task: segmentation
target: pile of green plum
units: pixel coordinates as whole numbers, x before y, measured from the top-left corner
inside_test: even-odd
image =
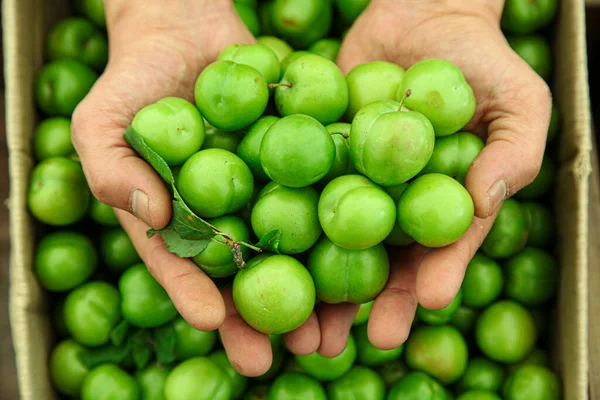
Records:
[[[257,39],[257,44],[228,46],[197,78],[193,102],[171,96],[139,110],[124,137],[157,171],[173,194],[173,221],[159,233],[172,253],[190,258],[221,287],[231,287],[235,306],[248,325],[270,336],[274,360],[267,374],[252,379],[239,374],[229,362],[216,331],[197,331],[180,316],[163,288],[151,276],[110,207],[93,198],[70,139],[70,117],[107,64],[108,50],[102,1],[80,0],[76,4],[81,16],[64,19],[52,28],[47,39],[47,62],[36,81],[36,100],[43,119],[35,130],[33,150],[37,163],[31,175],[28,203],[32,215],[41,222],[33,266],[40,284],[50,293],[52,321],[57,340],[49,359],[52,386],[63,396],[86,400],[291,399],[440,400],[549,400],[561,398],[560,382],[550,367],[549,313],[558,283],[558,266],[553,255],[554,231],[550,195],[557,166],[547,155],[534,182],[503,204],[492,230],[467,269],[461,289],[450,305],[438,311],[419,306],[410,336],[401,347],[381,351],[368,342],[367,323],[374,298],[385,288],[390,272],[388,249],[418,243],[430,248],[445,247],[459,239],[473,222],[474,204],[463,183],[470,166],[484,146],[482,138],[463,130],[476,111],[474,93],[459,68],[446,60],[429,58],[406,69],[382,60],[359,65],[346,75],[334,64],[343,34],[367,5],[369,0],[312,0],[234,1],[238,14]],[[360,304],[345,351],[335,357],[291,355],[281,336],[303,324],[319,302]],[[541,7],[527,0],[507,1],[502,26],[512,34],[529,34],[550,24],[556,11],[554,0]],[[539,71],[549,70],[552,59],[542,59],[514,44],[529,37],[516,35],[510,45]],[[558,110],[554,109],[549,139],[559,131]]]

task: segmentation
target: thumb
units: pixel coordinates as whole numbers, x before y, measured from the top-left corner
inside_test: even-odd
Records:
[[[128,106],[108,88],[105,81],[111,77],[105,73],[75,111],[72,120],[72,141],[81,161],[83,169],[93,195],[103,203],[130,212],[149,226],[155,229],[160,229],[167,225],[171,217],[171,197],[165,185],[157,173],[129,147],[123,136],[124,132],[137,111]]]
[[[494,214],[503,201],[531,182],[539,172],[545,148],[547,131],[549,125],[552,102],[550,91],[546,83],[520,59],[515,62],[516,67],[508,72],[500,87],[496,88],[484,117],[488,124],[488,137],[486,145],[471,166],[465,180],[465,186],[472,195],[475,205],[475,213],[477,217],[486,218]]]

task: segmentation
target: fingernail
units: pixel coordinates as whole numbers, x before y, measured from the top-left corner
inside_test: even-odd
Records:
[[[506,199],[508,189],[506,181],[504,179],[500,179],[494,183],[487,192],[489,200],[488,216],[493,215],[498,209],[502,203]]]
[[[152,226],[152,222],[149,207],[149,199],[145,192],[138,189],[134,189],[131,195],[130,202],[130,206],[133,214],[139,219],[146,223],[147,225]]]

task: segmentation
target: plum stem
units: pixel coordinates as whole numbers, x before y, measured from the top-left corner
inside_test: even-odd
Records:
[[[399,110],[401,110],[403,106],[404,101],[412,94],[412,90],[410,89],[408,89],[404,95],[400,102],[400,105]]]
[[[278,87],[283,87],[281,86],[288,87],[292,87],[292,84],[288,83],[271,83],[273,84],[269,84],[268,87],[270,89]]]
[[[343,136],[346,140],[347,139],[349,138],[349,134],[340,132],[331,132],[331,135],[337,135],[335,134]]]

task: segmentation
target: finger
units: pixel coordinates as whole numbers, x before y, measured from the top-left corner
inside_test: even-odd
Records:
[[[207,331],[216,329],[223,324],[225,317],[225,305],[219,291],[210,278],[190,260],[181,258],[168,252],[160,236],[156,235],[148,240],[146,233],[148,228],[145,224],[128,213],[121,210],[115,210],[120,223],[131,239],[138,253],[146,265],[149,271],[157,281],[165,290],[184,319],[197,329]]]
[[[390,252],[391,272],[386,286],[376,299],[369,316],[368,325],[368,333],[369,341],[376,347],[383,350],[387,350],[399,347],[408,337],[415,314],[417,306],[415,291],[415,285],[417,272],[420,262],[428,250],[420,245],[414,245],[403,249],[395,249]]]
[[[284,334],[284,341],[289,351],[297,355],[306,355],[311,354],[318,350],[320,344],[321,336],[319,322],[316,313],[313,311],[306,322],[293,331]]]
[[[475,217],[467,232],[457,241],[449,246],[429,251],[421,261],[416,279],[416,294],[419,304],[428,309],[436,310],[446,307],[455,297],[461,286],[467,266],[489,232],[498,213],[489,218],[483,219]]]
[[[81,160],[86,177],[93,193],[100,202],[130,212],[148,225],[156,229],[163,228],[171,219],[171,197],[165,185],[157,173],[131,149],[122,136],[137,110],[131,110],[105,88],[102,81],[103,77],[73,113],[72,138],[74,146]]]
[[[487,144],[471,166],[465,180],[465,185],[473,197],[475,208],[475,215],[481,218],[486,218],[496,212],[503,200],[509,197],[532,181],[539,172],[545,147],[547,131],[550,119],[552,101],[549,89],[545,82],[515,54],[513,56],[515,67],[506,74],[505,81],[498,87],[505,87],[494,93],[485,117],[484,123],[489,123]]]
[[[346,346],[349,333],[354,319],[359,308],[359,305],[347,303],[333,304],[322,303],[318,308],[317,312],[321,329],[321,342],[318,351],[323,357],[334,357],[342,353]]]
[[[219,330],[224,348],[233,367],[241,374],[246,376],[253,377],[262,375],[268,371],[272,363],[272,352],[271,343],[268,335],[259,332],[255,330],[246,323],[239,314],[234,304],[230,288],[222,290],[222,295],[225,302],[227,313],[225,321]]]

